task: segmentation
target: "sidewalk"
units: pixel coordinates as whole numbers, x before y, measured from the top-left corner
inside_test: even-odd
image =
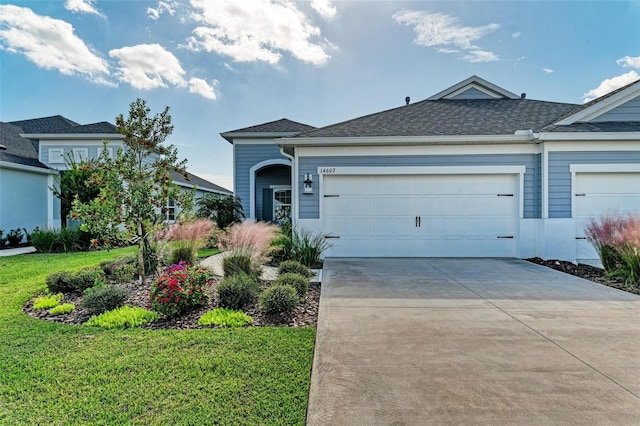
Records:
[[[31,246],[32,247],[24,247],[9,249],[0,250],[0,257],[4,257],[25,254],[37,252],[35,248]]]

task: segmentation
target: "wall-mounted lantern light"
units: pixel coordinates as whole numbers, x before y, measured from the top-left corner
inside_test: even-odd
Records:
[[[304,177],[304,182],[303,193],[306,194],[313,194],[313,187],[312,174],[305,174]]]

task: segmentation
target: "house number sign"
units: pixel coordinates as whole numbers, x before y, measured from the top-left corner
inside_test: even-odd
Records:
[[[336,168],[334,167],[319,167],[318,169],[318,173],[321,174],[332,174],[336,173]]]

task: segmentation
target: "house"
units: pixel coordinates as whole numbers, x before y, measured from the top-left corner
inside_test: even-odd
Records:
[[[61,224],[61,208],[60,201],[50,189],[54,184],[56,174],[63,173],[66,168],[65,158],[70,155],[77,161],[95,158],[99,155],[103,147],[103,141],[108,140],[108,153],[113,156],[117,149],[124,146],[122,135],[116,132],[116,128],[112,123],[104,122],[82,125],[59,115],[4,123],[0,123],[0,228],[6,231],[17,228],[24,228],[30,231],[36,227],[58,228]],[[196,188],[196,198],[206,193],[216,193],[231,195],[230,191],[192,174],[186,177],[178,173],[172,173],[173,182],[186,189]],[[166,218],[172,220],[177,212],[170,199]]]
[[[298,226],[327,235],[332,245],[327,256],[535,257],[578,260],[597,259],[596,253],[584,236],[584,225],[590,219],[611,211],[640,213],[640,80],[584,105],[533,100],[515,94],[474,75],[422,101],[387,110],[317,129],[285,119],[221,134],[233,144],[235,192],[247,206],[252,218],[270,220],[268,208],[290,203],[292,221]]]

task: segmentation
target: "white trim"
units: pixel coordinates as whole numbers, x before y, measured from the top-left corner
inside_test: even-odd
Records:
[[[194,188],[197,190],[201,190],[205,192],[218,193],[224,195],[233,195],[229,193],[229,191],[225,192],[206,187],[190,184],[183,183],[183,182],[174,181],[172,182],[178,186],[185,188]]]
[[[30,139],[47,140],[72,140],[85,139],[90,140],[101,139],[99,140],[107,139],[111,139],[124,140],[125,138],[122,134],[116,133],[74,133],[70,134],[56,133],[35,133],[31,134],[25,133],[20,135],[21,137]]]
[[[438,100],[459,89],[469,86],[470,84],[474,84],[482,86],[489,90],[494,92],[507,98],[514,99],[518,99],[519,96],[473,74],[472,76],[448,88],[443,90],[428,98],[427,100]]]
[[[640,79],[637,82],[626,89],[588,107],[555,123],[557,125],[570,125],[577,122],[587,122],[627,102],[640,94]]]
[[[384,166],[378,167],[365,166],[361,167],[333,167],[328,165],[316,168],[318,175],[402,175],[457,174],[524,174],[526,170],[526,165],[506,166],[442,166],[388,167]],[[333,170],[330,172],[324,172],[328,169]]]
[[[640,172],[640,164],[570,164],[569,167],[572,173],[578,172],[599,173],[636,173]]]
[[[549,195],[549,188],[548,184],[549,180],[549,148],[547,144],[542,144],[543,151],[542,154],[542,179],[541,183],[542,191],[542,219],[548,219],[549,215],[549,205],[548,201]]]
[[[451,93],[444,96],[443,99],[453,99],[458,95],[470,89],[475,89],[495,99],[504,98],[502,95],[476,84],[473,83],[466,85],[455,91]]]
[[[391,145],[395,144],[402,145],[456,144],[499,144],[522,143],[531,143],[534,139],[535,135],[529,133],[525,135],[460,135],[438,136],[383,136],[361,137],[304,137],[296,138],[276,139],[276,143],[281,146],[330,146],[353,145]]]
[[[58,146],[69,147],[73,146],[80,147],[102,147],[104,144],[104,139],[99,140],[75,140],[71,141],[67,140],[48,140],[39,142],[40,146],[49,147],[54,147]],[[110,147],[126,147],[122,141],[111,141],[107,140],[107,145]]]
[[[576,193],[575,189],[576,187],[577,173],[640,173],[640,164],[569,164],[569,167],[571,175],[571,218],[575,218],[575,212],[576,200],[575,202]]]
[[[406,146],[387,146],[357,147],[350,146],[318,147],[296,147],[295,153],[301,157],[332,156],[386,156],[409,155],[413,156],[424,155],[485,155],[508,154],[538,154],[542,152],[542,144],[537,144],[532,143],[528,144],[483,145],[463,145],[441,146],[432,145]]]
[[[47,163],[54,164],[64,164],[64,149],[62,148],[48,148],[48,159]],[[55,155],[55,162],[52,157],[54,157]]]
[[[287,154],[284,147],[280,147],[280,153],[283,157],[288,158],[291,162],[291,187],[292,191],[291,198],[291,222],[295,223],[296,216],[297,196],[297,191],[292,190],[296,187],[297,163],[294,149],[294,156]]]
[[[255,190],[256,172],[263,168],[268,166],[279,165],[291,166],[291,161],[287,159],[283,158],[281,159],[273,159],[265,160],[256,164],[250,168],[249,174],[250,182],[250,212],[249,219],[256,219]]]
[[[43,174],[52,174],[50,175],[58,174],[58,171],[54,169],[48,169],[32,166],[25,165],[9,162],[4,161],[0,161],[0,168],[12,169],[16,170],[33,172]]]
[[[639,151],[640,147],[639,143],[640,139],[636,140],[626,141],[610,141],[604,144],[600,141],[564,142],[560,141],[556,142],[544,142],[544,149],[549,152],[561,151],[566,152],[578,152],[583,151],[587,152],[604,151]]]
[[[628,140],[640,141],[640,132],[540,132],[539,137],[540,141],[600,141],[630,141]]]
[[[268,139],[251,139],[241,140],[235,141],[234,139],[233,145],[276,145],[276,139],[283,136],[282,133]],[[293,133],[293,135],[294,135],[298,133]]]

